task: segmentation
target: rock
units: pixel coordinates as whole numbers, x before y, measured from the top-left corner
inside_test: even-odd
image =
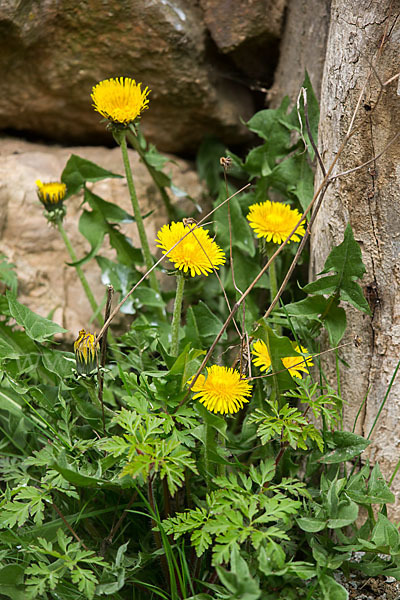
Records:
[[[213,40],[222,54],[229,54],[233,61],[248,77],[269,80],[275,65],[277,53],[277,46],[281,36],[286,0],[243,0],[239,2],[235,0],[200,0],[200,4],[204,12],[204,19]]]
[[[53,320],[68,330],[62,339],[70,341],[76,338],[79,328],[89,328],[92,312],[74,268],[67,265],[71,260],[58,231],[49,225],[43,215],[43,208],[37,199],[35,181],[40,178],[43,182],[58,181],[65,165],[72,153],[92,161],[115,173],[124,174],[120,148],[110,149],[99,147],[78,147],[66,148],[46,146],[13,139],[5,139],[0,142],[0,229],[1,233],[0,250],[16,267],[19,283],[18,300],[45,318],[51,313]],[[129,151],[138,198],[144,212],[155,211],[145,222],[148,238],[154,252],[156,251],[154,240],[158,230],[167,220],[164,206],[150,177],[134,151]],[[82,199],[81,195],[67,199],[67,215],[63,225],[79,258],[87,254],[90,248],[88,243],[78,230]],[[189,163],[174,157],[174,161],[165,166],[166,173],[171,171],[175,185],[188,191],[193,198],[199,199],[202,191],[197,175]],[[132,210],[125,178],[103,180],[92,185],[92,190],[106,200],[115,202],[132,214]],[[106,287],[101,283],[99,266],[94,260],[82,266],[97,301],[101,303]],[[121,224],[121,230],[131,237],[134,245],[140,246],[135,224]],[[114,260],[115,253],[109,246],[106,236],[101,254]]]
[[[144,133],[162,150],[170,152],[194,151],[207,132],[219,136],[228,144],[241,143],[250,136],[240,119],[247,120],[253,113],[251,93],[242,86],[221,79],[213,67],[213,57],[207,63],[206,30],[200,9],[195,3],[182,0],[148,0],[143,8],[143,0],[121,2],[114,0],[104,3],[46,0],[42,2],[10,0],[0,5],[0,116],[3,129],[28,133],[38,138],[65,144],[110,144],[110,138],[99,115],[91,107],[90,89],[99,81],[110,77],[129,76],[151,88],[150,107],[142,121]]]

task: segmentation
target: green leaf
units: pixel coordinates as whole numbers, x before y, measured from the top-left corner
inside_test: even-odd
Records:
[[[398,553],[400,544],[400,535],[396,526],[385,516],[379,512],[377,522],[372,532],[371,541],[381,552],[388,553]]]
[[[247,220],[243,215],[240,203],[238,197],[234,197],[229,201],[232,227],[232,247],[240,250],[251,256],[255,256],[254,236]],[[215,225],[215,229],[217,233],[217,242],[227,253],[229,250],[230,242],[228,220],[228,203],[225,203],[221,208],[214,213]],[[219,205],[222,201],[226,199],[226,193],[225,186],[222,184],[219,196],[214,206]],[[232,193],[231,189],[228,193]]]
[[[234,273],[236,284],[241,290],[245,290],[248,286],[248,282],[254,280],[260,271],[260,267],[254,259],[235,248],[233,251],[233,259]],[[269,277],[265,272],[254,287],[262,289],[269,289]],[[224,286],[227,292],[228,291],[234,292],[234,289],[231,272],[230,268],[224,282]]]
[[[96,256],[103,243],[104,237],[107,231],[106,223],[100,212],[83,210],[79,222],[79,231],[88,241],[91,247],[91,248],[88,254],[77,261],[73,263],[67,263],[71,266],[81,266],[89,261]]]
[[[219,161],[222,156],[225,156],[226,150],[225,146],[218,140],[212,137],[205,137],[200,146],[196,158],[196,165],[200,180],[205,181],[210,193],[214,196],[218,195],[223,171]]]
[[[84,198],[89,204],[93,210],[100,213],[104,218],[106,220],[114,222],[131,223],[135,221],[134,217],[121,208],[117,205],[106,201],[89,190],[85,188],[85,193]]]
[[[321,600],[348,600],[349,596],[345,588],[336,582],[334,578],[325,574],[318,577],[318,581],[322,592]]]
[[[211,343],[222,327],[223,323],[208,307],[201,299],[198,304],[189,308],[186,317],[186,339],[193,342],[194,345],[207,346]],[[226,339],[226,333],[224,333],[221,339]]]
[[[250,572],[246,563],[241,557],[238,549],[234,547],[231,554],[231,565],[232,571],[230,572],[219,566],[216,567],[218,575],[222,583],[232,594],[230,598],[239,600],[258,600],[261,595],[261,591],[256,580],[251,577]]]
[[[290,129],[292,128],[288,120],[287,111],[290,101],[288,97],[285,97],[282,102],[279,108],[262,110],[258,112],[249,120],[247,124],[250,130],[256,133],[268,143],[263,146],[265,149],[268,163],[273,166],[276,160],[284,157],[287,153],[291,145],[290,136]]]
[[[357,284],[355,280],[362,277],[365,272],[365,268],[362,260],[360,247],[355,241],[350,224],[348,224],[345,231],[343,242],[332,250],[325,263],[324,269],[319,275],[326,275],[319,279],[305,286],[302,291],[313,294],[317,293],[322,294],[339,294],[341,299],[349,302],[356,308],[370,315],[370,308],[363,294],[361,287]],[[326,274],[332,271],[336,274],[327,276]]]
[[[330,302],[328,311],[324,313],[323,322],[328,333],[330,342],[333,346],[337,346],[342,338],[345,332],[347,326],[347,322],[346,313],[344,308],[338,306],[338,301],[339,300],[335,299]]]
[[[111,172],[86,159],[84,159],[76,155],[72,154],[67,163],[61,176],[61,181],[67,185],[68,191],[68,197],[75,194],[84,186],[86,182],[94,182],[109,178],[121,178],[122,176]]]
[[[13,263],[9,263],[6,257],[3,253],[0,253],[0,279],[11,291],[15,296],[17,293],[18,279],[17,275],[15,271],[16,267]]]
[[[314,176],[311,168],[307,160],[307,155],[304,153],[289,157],[278,164],[273,170],[269,182],[279,191],[286,196],[294,195],[298,200],[304,212],[310,203],[313,197],[314,187]]]
[[[368,475],[357,478],[357,476],[351,479],[346,491],[348,496],[353,500],[360,504],[391,503],[395,502],[395,496],[390,490],[381,473],[378,462],[377,462],[369,475],[369,468],[368,471]]]
[[[321,295],[316,295],[314,296],[309,296],[302,300],[295,303],[287,304],[285,307],[287,313],[291,316],[313,318],[317,318],[321,314],[325,312],[329,299],[328,299]]]
[[[18,589],[15,585],[9,584],[2,584],[1,587],[1,594],[8,597],[12,600],[27,600],[27,593],[25,588],[21,587],[21,589]]]
[[[269,176],[272,172],[271,165],[272,161],[269,155],[268,148],[269,148],[267,144],[264,144],[253,149],[248,153],[244,167],[249,174],[254,177],[258,176],[265,177]]]
[[[338,529],[349,525],[355,522],[358,516],[358,505],[354,502],[349,499],[345,499],[340,502],[335,517],[328,520],[327,527],[331,529]]]
[[[335,447],[335,449],[329,452],[319,459],[319,461],[325,464],[334,464],[347,461],[361,454],[371,442],[360,436],[353,433],[342,431],[335,431],[332,435],[332,441]]]
[[[306,71],[304,80],[302,86],[306,91],[307,106],[309,110],[307,110],[310,126],[311,133],[315,143],[317,143],[318,137],[319,111],[318,101],[314,93],[308,73]],[[314,160],[315,153],[310,141],[305,121],[304,100],[302,94],[300,97],[300,110],[298,111],[297,105],[293,107],[290,117],[294,127],[300,132],[302,131],[302,134],[306,142],[309,155],[311,160]],[[298,113],[299,111],[302,124],[302,128],[299,122],[299,117]]]
[[[99,487],[100,485],[108,482],[98,478],[89,476],[79,473],[79,472],[55,462],[50,465],[50,467],[59,473],[69,482],[79,487]]]
[[[131,266],[142,265],[144,262],[141,250],[133,246],[131,240],[122,233],[115,227],[110,224],[108,224],[107,234],[108,232],[111,246],[116,250],[118,261],[124,265]],[[149,213],[143,217],[144,219]]]
[[[43,342],[52,337],[56,333],[63,333],[67,331],[52,321],[38,315],[25,306],[19,303],[13,294],[7,290],[6,295],[8,301],[10,313],[17,323],[23,327],[24,327],[26,334],[32,339],[39,342]]]
[[[138,303],[139,308],[144,306],[153,307],[164,307],[165,304],[161,296],[151,288],[142,287],[138,287],[133,296],[133,304]]]
[[[0,569],[0,586],[7,584],[14,585],[18,585],[23,583],[24,575],[24,570],[21,565],[15,564],[8,564]],[[3,590],[1,586],[0,592],[3,593]]]
[[[302,530],[310,533],[314,533],[322,530],[326,527],[327,521],[322,519],[314,518],[302,517],[304,518],[298,518],[296,521],[299,526]]]

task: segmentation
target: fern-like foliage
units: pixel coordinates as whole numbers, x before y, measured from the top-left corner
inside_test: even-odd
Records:
[[[134,479],[141,478],[146,481],[150,475],[159,474],[161,479],[166,478],[170,494],[174,495],[178,488],[182,486],[186,468],[197,474],[196,463],[189,450],[182,445],[180,437],[176,433],[175,428],[171,431],[169,422],[161,416],[152,414],[139,414],[135,411],[123,409],[113,421],[127,431],[121,436],[114,436],[104,441],[99,442],[101,449],[107,451],[115,457],[124,457],[125,461],[121,463],[122,469],[120,475],[121,477],[129,475]],[[167,436],[164,431],[172,432]]]
[[[286,531],[301,505],[299,500],[291,498],[280,489],[280,485],[268,486],[275,473],[274,461],[269,459],[259,464],[259,468],[251,467],[249,475],[232,473],[225,477],[218,477],[213,481],[218,488],[206,496],[205,505],[179,514],[163,521],[163,526],[167,534],[173,534],[175,539],[190,532],[190,539],[199,557],[212,545],[212,560],[214,565],[229,562],[232,552],[239,549],[243,544],[248,543],[256,550],[274,540],[289,540]],[[291,492],[297,495],[304,495],[304,483],[291,479]],[[288,484],[283,483],[282,489]]]

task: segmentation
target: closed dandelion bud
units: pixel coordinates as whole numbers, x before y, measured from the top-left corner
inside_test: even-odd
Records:
[[[84,328],[79,333],[78,337],[74,343],[74,349],[76,360],[76,364],[77,372],[82,375],[89,375],[97,368],[97,352],[99,345],[95,343],[95,335],[86,331]]]
[[[40,180],[36,180],[36,184],[38,188],[37,193],[39,200],[44,206],[46,210],[45,216],[49,221],[54,222],[59,219],[62,220],[66,213],[65,207],[63,205],[64,200],[66,193],[66,184],[59,182],[52,182],[43,184]]]

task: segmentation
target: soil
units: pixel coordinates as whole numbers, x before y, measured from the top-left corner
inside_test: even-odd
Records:
[[[349,594],[349,600],[400,600],[400,582],[393,577],[377,576],[379,577],[367,577],[359,573],[351,575],[348,581],[343,574],[338,573],[336,578],[339,583],[346,588]]]

